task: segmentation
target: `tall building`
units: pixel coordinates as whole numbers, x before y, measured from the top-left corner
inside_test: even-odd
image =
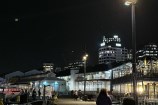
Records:
[[[121,40],[118,36],[119,35],[115,35],[111,38],[105,38],[107,37],[103,36],[103,41],[100,45],[99,52],[99,64],[104,64],[113,62],[118,61],[125,61],[127,58],[127,49],[123,48],[122,49]]]
[[[52,63],[43,63],[43,68],[45,72],[50,71],[50,72],[54,72],[54,64]]]
[[[147,45],[145,45],[143,49],[138,51],[138,59],[141,60],[147,59],[145,60],[157,59],[158,57],[158,48],[156,44],[151,43]]]

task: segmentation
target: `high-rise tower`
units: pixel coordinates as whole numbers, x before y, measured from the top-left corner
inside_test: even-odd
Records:
[[[99,64],[109,63],[117,61],[125,61],[127,58],[127,49],[123,48],[122,49],[121,40],[118,36],[119,35],[115,35],[111,38],[105,38],[107,37],[103,36],[103,41],[100,45],[99,52]]]

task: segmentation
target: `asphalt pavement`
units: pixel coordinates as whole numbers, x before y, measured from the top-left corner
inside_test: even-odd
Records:
[[[72,98],[59,98],[57,101],[57,105],[96,105],[96,102],[93,100],[83,101],[79,99],[75,100]]]

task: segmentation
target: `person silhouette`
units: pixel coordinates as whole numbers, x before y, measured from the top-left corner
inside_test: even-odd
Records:
[[[98,96],[96,101],[96,105],[112,105],[112,102],[110,97],[108,96],[107,91],[106,89],[101,89],[101,90]]]
[[[38,93],[39,99],[41,99],[41,92],[39,88]]]

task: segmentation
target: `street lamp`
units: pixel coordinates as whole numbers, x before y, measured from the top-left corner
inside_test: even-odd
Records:
[[[47,102],[45,98],[46,88],[47,86],[51,86],[49,85],[44,85],[43,88],[43,104],[41,105],[46,105]]]
[[[133,77],[133,94],[136,105],[138,105],[138,101],[137,90],[137,76],[136,61],[136,35],[135,20],[135,5],[137,1],[138,0],[126,0],[125,5],[131,5],[131,11],[132,25],[132,50],[133,48],[132,54],[133,58],[132,56],[132,63],[133,73],[132,71]]]
[[[86,64],[88,56],[88,54],[86,54],[83,56],[84,66],[84,99],[85,97],[86,85]]]
[[[125,3],[125,5],[130,6],[128,5],[133,5],[134,4],[135,5],[137,1],[138,0],[126,0]]]

